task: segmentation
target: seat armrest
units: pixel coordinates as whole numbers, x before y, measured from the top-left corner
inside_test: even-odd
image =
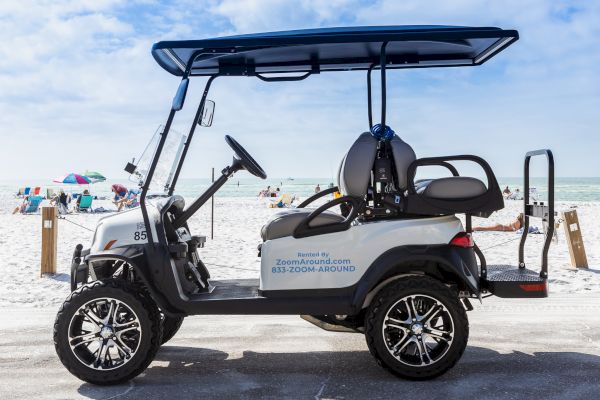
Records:
[[[294,238],[300,238],[328,233],[338,232],[343,231],[349,228],[350,224],[357,216],[363,200],[359,198],[351,196],[343,196],[336,199],[334,199],[319,207],[309,214],[295,229],[293,235]],[[351,203],[351,211],[347,217],[341,222],[318,226],[314,227],[310,227],[310,222],[316,218],[319,215],[328,209],[343,203]]]
[[[338,187],[337,186],[335,187],[326,189],[319,192],[310,197],[298,205],[297,208],[304,208],[311,203],[320,198],[329,194],[335,193],[335,192],[339,191]]]
[[[483,159],[477,156],[471,155],[458,155],[454,156],[448,156],[425,158],[418,159],[409,165],[407,173],[408,177],[408,185],[407,189],[409,194],[413,195],[417,195],[414,180],[418,166],[443,166],[447,168],[452,172],[453,176],[459,176],[458,172],[455,167],[448,163],[448,161],[471,161],[481,166],[486,175],[488,192],[498,185],[494,174],[488,163]]]

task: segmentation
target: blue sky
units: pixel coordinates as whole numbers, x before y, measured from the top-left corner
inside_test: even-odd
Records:
[[[52,178],[65,172],[94,169],[114,178],[125,178],[122,168],[131,157],[138,157],[157,126],[164,122],[179,80],[160,69],[149,54],[152,43],[164,39],[192,39],[253,32],[333,26],[424,24],[495,26],[520,30],[521,40],[482,67],[399,71],[389,74],[389,122],[396,132],[414,147],[419,157],[471,153],[487,158],[498,176],[520,176],[525,151],[545,146],[555,150],[558,176],[600,176],[600,51],[600,2],[569,1],[412,1],[304,0],[192,1],[162,2],[147,0],[122,2],[109,0],[57,1],[10,1],[0,3],[0,158],[0,178]],[[272,177],[330,177],[352,141],[367,128],[365,75],[361,73],[321,74],[300,83],[269,84],[250,78],[217,79],[210,96],[217,104],[213,128],[198,130],[183,173],[183,177],[207,177],[212,166],[221,168],[231,160],[231,153],[222,138],[226,133],[236,137],[255,157]],[[194,79],[185,109],[176,118],[174,129],[187,132],[204,80]]]

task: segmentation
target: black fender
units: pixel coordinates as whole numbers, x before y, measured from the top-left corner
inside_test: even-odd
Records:
[[[136,276],[140,279],[152,298],[164,313],[171,316],[178,316],[182,315],[180,311],[172,307],[171,305],[154,284],[147,260],[146,249],[147,245],[130,245],[130,246],[100,251],[89,254],[83,258],[86,264],[93,263],[94,261],[109,260],[121,260],[126,262],[134,269]]]
[[[453,281],[458,285],[460,290],[467,290],[476,295],[479,295],[479,275],[477,263],[474,252],[472,248],[463,248],[447,245],[430,245],[428,246],[402,246],[390,249],[381,255],[372,263],[356,286],[352,302],[353,309],[360,311],[369,293],[378,286],[381,282],[398,275],[403,275],[415,273],[423,273],[446,282]]]

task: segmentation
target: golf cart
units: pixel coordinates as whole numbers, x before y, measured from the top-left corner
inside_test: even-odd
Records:
[[[391,69],[468,66],[479,66],[519,39],[516,31],[496,28],[433,26],[394,26],[320,29],[254,34],[194,41],[168,41],[155,44],[151,53],[162,68],[181,79],[166,122],[145,154],[146,165],[129,163],[125,169],[141,180],[140,208],[100,219],[90,247],[75,246],[71,275],[72,292],[58,312],[54,328],[55,351],[66,368],[80,379],[97,384],[117,384],[143,373],[162,344],[174,336],[186,316],[216,314],[295,314],[326,330],[363,333],[377,363],[401,378],[427,379],[439,376],[455,365],[466,348],[469,330],[466,311],[473,309],[469,300],[487,296],[535,298],[547,296],[547,254],[554,228],[553,159],[549,149],[527,153],[525,164],[524,228],[517,265],[489,265],[471,237],[471,216],[487,217],[504,206],[498,182],[488,163],[477,156],[464,155],[418,159],[412,148],[386,125],[386,72]],[[313,195],[296,208],[274,213],[260,230],[260,279],[213,280],[201,257],[206,238],[190,232],[188,221],[235,173],[244,170],[263,180],[267,173],[233,137],[224,137],[233,152],[233,161],[204,193],[189,204],[174,191],[197,126],[211,124],[213,106],[206,97],[216,77],[256,77],[265,82],[300,81],[316,74],[340,71],[367,71],[368,131],[359,135],[343,157],[338,173],[338,186]],[[190,77],[209,77],[188,134],[173,139],[171,127],[176,112],[183,108]],[[548,223],[540,273],[526,268],[523,251],[530,217],[539,217]],[[529,204],[529,159],[540,154],[548,157],[549,177],[549,202]],[[381,120],[374,125],[371,79],[375,70],[381,78]],[[486,181],[459,175],[454,161],[470,161],[482,168]],[[418,167],[437,166],[448,170],[448,177],[415,180]],[[165,194],[150,198],[150,186],[160,174]],[[465,226],[455,214],[464,214]],[[328,200],[335,191],[341,195]]]

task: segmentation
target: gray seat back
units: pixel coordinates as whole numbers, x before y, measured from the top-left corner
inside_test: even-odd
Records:
[[[338,186],[341,194],[345,196],[363,197],[366,196],[377,151],[377,140],[369,132],[365,132],[356,140],[347,153],[342,161],[338,176]]]
[[[397,184],[399,189],[403,191],[408,189],[408,168],[412,162],[416,161],[416,155],[412,147],[405,142],[396,135],[395,134],[390,143],[392,150],[397,176]]]

